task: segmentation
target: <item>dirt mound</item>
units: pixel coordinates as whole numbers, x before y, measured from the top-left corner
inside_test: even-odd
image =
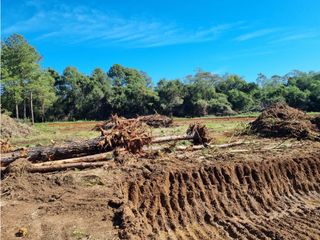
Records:
[[[1,125],[0,132],[1,138],[21,137],[24,137],[32,133],[32,128],[29,126],[25,124],[19,122],[4,114],[1,114]]]
[[[169,117],[162,115],[158,114],[154,114],[152,115],[142,116],[138,117],[139,120],[143,122],[152,127],[158,128],[161,127],[168,127],[172,126],[173,122],[173,119]]]
[[[221,162],[199,166],[166,169],[156,168],[149,174],[138,174],[127,183],[123,190],[125,194],[125,204],[116,211],[115,216],[117,225],[120,229],[120,237],[127,239],[278,239],[318,239],[320,235],[320,229],[319,225],[320,217],[319,197],[320,191],[320,154],[309,154],[304,158],[289,159],[285,158],[258,162]]]
[[[263,111],[257,119],[250,124],[250,131],[253,133],[258,134],[265,137],[292,137],[300,139],[320,139],[319,129],[311,121],[310,117],[305,113],[297,109],[290,107],[286,104],[282,103],[278,103],[269,107]]]

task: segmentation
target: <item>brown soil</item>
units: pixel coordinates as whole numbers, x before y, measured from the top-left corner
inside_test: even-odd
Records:
[[[320,239],[320,142],[290,140],[290,146],[264,152],[228,153],[229,150],[206,150],[191,152],[147,155],[143,157],[128,154],[122,164],[112,161],[104,168],[78,171],[71,171],[43,174],[30,174],[19,170],[13,171],[2,180],[2,197],[1,208],[2,214],[1,235],[2,239],[16,239],[15,234],[23,229],[26,234],[25,239],[117,239],[121,238],[138,239]],[[278,146],[285,144],[279,140],[254,139],[255,146]]]
[[[254,133],[267,137],[294,137],[300,139],[311,139],[320,140],[320,129],[316,126],[317,118],[312,119],[305,113],[297,109],[289,107],[287,104],[282,103],[278,103],[269,107],[263,111],[257,119],[250,124],[250,130]]]

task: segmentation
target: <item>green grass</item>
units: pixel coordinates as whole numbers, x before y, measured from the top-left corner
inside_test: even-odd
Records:
[[[309,112],[306,114],[314,116],[316,115],[320,115],[320,112]]]
[[[64,122],[65,126],[61,126],[51,125],[53,123],[36,123],[33,127],[34,130],[30,136],[24,137],[17,137],[12,139],[11,142],[14,146],[19,147],[41,146],[50,145],[54,142],[60,143],[68,141],[86,139],[95,137],[99,136],[99,132],[91,131],[94,124],[78,127],[71,124],[69,126],[67,122]]]
[[[95,126],[96,121],[76,121],[72,122],[59,122],[37,123],[33,126],[34,131],[27,137],[17,137],[12,139],[11,143],[16,147],[44,146],[51,145],[54,143],[61,143],[70,141],[87,139],[96,137],[100,135],[99,132],[90,130]],[[231,120],[212,121],[208,120],[205,123],[209,130],[219,143],[223,143],[235,132],[240,132],[244,130],[246,123],[241,121],[232,121],[232,118],[237,117],[254,117],[258,115],[258,113],[249,113],[245,114],[241,114],[234,116],[230,116]],[[167,128],[158,128],[152,129],[152,136],[179,135],[186,133],[191,118],[174,118],[177,122],[185,120],[189,120],[184,125]],[[320,114],[319,112],[310,112],[309,115],[316,115]],[[204,119],[214,116],[201,117]],[[222,117],[214,117],[218,119]]]
[[[253,112],[251,113],[243,113],[235,115],[227,116],[222,116],[210,115],[198,117],[196,117],[194,118],[201,119],[205,119],[209,118],[222,119],[228,118],[233,119],[231,118],[246,117],[255,117],[259,116],[260,113],[258,112]],[[189,117],[174,117],[174,120],[188,120],[192,119],[192,117],[188,118]]]
[[[87,121],[79,121],[77,122],[36,123],[33,127],[34,131],[27,137],[17,137],[12,139],[11,142],[15,147],[20,147],[43,146],[52,145],[54,141],[56,143],[60,143],[77,140],[82,140],[96,137],[100,135],[100,132],[90,130],[95,126],[95,121],[91,123]],[[224,122],[211,122],[205,123],[211,133],[219,138],[219,142],[224,142],[224,132],[231,132],[239,126],[239,122],[231,121]],[[167,128],[156,128],[152,129],[152,136],[178,135],[185,134],[188,127],[188,122],[184,125]]]

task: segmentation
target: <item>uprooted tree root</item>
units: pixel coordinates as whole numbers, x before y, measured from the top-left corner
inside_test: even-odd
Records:
[[[293,137],[299,139],[305,139],[320,140],[320,130],[317,126],[316,119],[314,121],[305,113],[297,109],[290,107],[286,104],[282,103],[277,103],[264,110],[256,120],[250,124],[249,129],[251,133],[258,134],[265,137]]]
[[[187,139],[192,140],[194,144],[205,144],[209,143],[212,139],[206,126],[198,123],[190,124],[185,136],[172,136],[156,138],[152,138],[151,130],[148,125],[147,125],[138,119],[129,119],[121,118],[114,114],[109,121],[111,127],[107,130],[103,129],[101,126],[99,127],[101,132],[104,137],[100,144],[107,150],[113,150],[117,148],[125,148],[128,152],[135,153],[140,152],[144,146],[152,143],[169,142],[167,141]]]
[[[100,128],[101,132],[104,138],[100,144],[107,150],[112,150],[116,148],[124,148],[128,151],[132,153],[136,153],[142,150],[142,147],[151,143],[152,139],[152,135],[150,130],[147,125],[140,121],[136,119],[128,119],[120,118],[115,114],[111,119],[112,126],[109,130],[104,130],[101,126]]]
[[[5,139],[5,140],[0,139],[0,153],[7,153],[13,151],[14,149],[10,143],[10,140],[9,139]]]
[[[206,144],[210,142],[211,142],[212,138],[210,135],[208,130],[206,126],[202,124],[196,123],[192,124],[190,124],[188,129],[187,130],[187,135],[193,136],[193,142],[195,145],[202,144]]]

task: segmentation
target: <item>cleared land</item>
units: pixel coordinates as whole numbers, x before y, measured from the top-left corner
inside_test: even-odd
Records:
[[[173,146],[169,153],[155,152],[136,155],[127,154],[113,161],[109,161],[103,168],[95,169],[66,171],[42,174],[13,171],[2,180],[2,217],[1,234],[3,239],[14,239],[18,231],[26,230],[25,239],[117,239],[121,238],[138,239],[320,239],[320,142],[306,140],[302,141],[291,139],[268,139],[250,136],[238,136],[233,129],[242,129],[243,124],[251,119],[240,120],[236,118],[235,121],[223,119],[205,119],[206,123],[218,143],[233,141],[244,141],[244,144],[223,149],[215,148],[207,148],[197,151],[177,151]],[[99,135],[99,132],[88,132],[97,123],[91,122],[55,123],[37,125],[39,140],[34,135],[29,139],[16,139],[17,143],[30,145],[45,142],[49,145],[51,139],[58,141],[77,138],[86,138]],[[177,126],[170,128],[161,128],[152,130],[154,135],[176,134],[184,132],[189,122],[184,119],[176,121]]]

